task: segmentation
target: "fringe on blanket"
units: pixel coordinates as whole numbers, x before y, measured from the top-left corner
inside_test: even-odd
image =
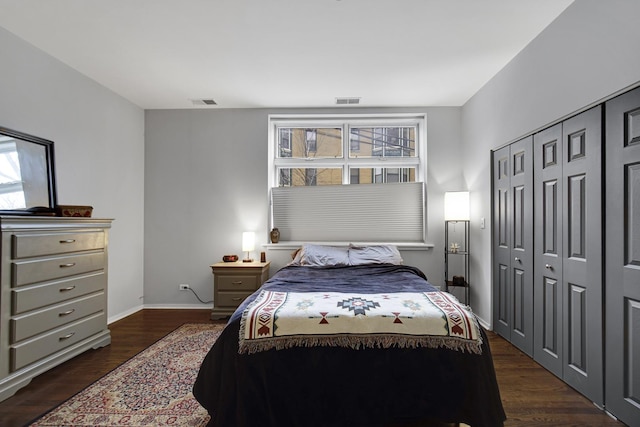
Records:
[[[295,336],[273,337],[250,340],[244,339],[244,331],[242,327],[240,333],[239,354],[251,354],[272,349],[281,350],[296,347],[313,347],[317,346],[332,347],[343,347],[358,350],[368,348],[417,348],[421,347],[430,348],[442,348],[482,355],[482,338],[480,337],[476,340],[471,340],[447,336],[405,336],[379,334],[365,335],[317,335]]]

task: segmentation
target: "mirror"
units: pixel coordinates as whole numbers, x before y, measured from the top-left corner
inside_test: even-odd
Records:
[[[55,182],[53,142],[6,128],[0,127],[0,214],[41,215],[54,215],[57,199]]]

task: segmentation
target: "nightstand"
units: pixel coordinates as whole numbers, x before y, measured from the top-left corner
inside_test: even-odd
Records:
[[[211,265],[212,270],[214,277],[214,306],[212,310],[211,319],[219,319],[230,316],[236,309],[242,301],[260,287],[269,277],[269,268],[270,262],[239,262],[221,262]]]

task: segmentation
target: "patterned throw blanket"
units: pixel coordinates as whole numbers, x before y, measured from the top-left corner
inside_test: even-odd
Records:
[[[441,347],[480,354],[482,341],[477,320],[469,308],[460,304],[458,300],[450,294],[442,292],[404,292],[381,294],[364,294],[329,292],[287,292],[264,290],[246,308],[241,318],[239,338],[239,353],[253,353],[261,351],[294,347],[335,346],[357,349],[398,347],[405,348],[425,347],[434,348]]]

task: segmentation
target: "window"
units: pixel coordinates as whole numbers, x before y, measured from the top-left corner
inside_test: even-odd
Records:
[[[21,178],[22,174],[20,168],[20,164],[17,146],[13,138],[5,137],[0,137],[0,163],[2,166],[0,169],[6,173],[0,175],[0,193],[2,196],[0,199],[0,209],[19,209],[26,207],[23,188],[23,183]]]
[[[306,132],[306,149],[308,154],[312,153],[313,152],[317,152],[317,130],[315,129],[307,129]]]
[[[425,224],[426,130],[426,118],[424,114],[399,114],[395,115],[275,115],[269,117],[269,191],[271,202],[271,227],[279,227],[282,241],[425,243]]]
[[[360,151],[360,137],[358,129],[351,129],[350,142],[350,153],[356,153]]]
[[[425,147],[426,119],[423,114],[370,116],[364,115],[336,115],[318,116],[298,115],[269,117],[270,134],[269,138],[270,148],[269,182],[272,187],[400,182],[424,182],[426,155]]]

